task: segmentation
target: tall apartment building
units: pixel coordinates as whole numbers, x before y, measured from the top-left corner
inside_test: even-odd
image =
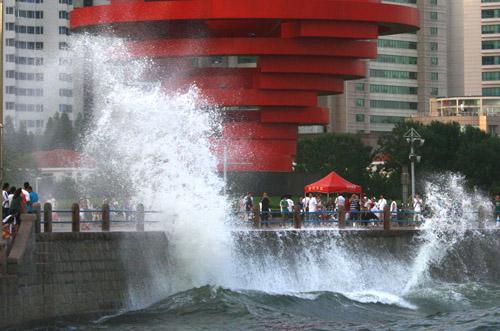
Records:
[[[481,91],[483,96],[500,96],[500,0],[481,0],[481,63],[482,67],[481,74],[482,89]]]
[[[73,104],[73,83],[71,59],[64,51],[68,48],[69,22],[69,13],[73,8],[72,0],[4,0],[4,117],[9,116],[13,119],[15,125],[25,124],[30,132],[43,132],[48,118],[56,113],[66,113],[74,120],[75,110]]]
[[[378,57],[368,62],[367,79],[345,82],[345,93],[341,95],[323,98],[322,104],[332,110],[329,131],[338,132],[361,133],[368,143],[375,144],[381,134],[391,131],[395,124],[410,116],[428,111],[430,97],[443,96],[448,95],[448,65],[448,0],[386,0],[385,2],[395,3],[418,8],[421,18],[421,30],[415,34],[403,34],[380,38],[378,42]]]
[[[449,54],[450,62],[450,96],[476,96],[481,95],[489,97],[494,96],[500,96],[500,0],[453,0],[450,15],[450,43],[453,43],[455,49]]]

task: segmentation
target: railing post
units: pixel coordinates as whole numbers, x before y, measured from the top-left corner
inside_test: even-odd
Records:
[[[338,221],[339,227],[340,229],[344,229],[346,226],[346,213],[345,208],[344,206],[340,206],[338,209]]]
[[[478,227],[479,229],[483,229],[485,228],[486,212],[483,206],[479,206],[478,213]]]
[[[37,234],[41,232],[41,207],[40,203],[35,203],[33,206],[33,210],[35,214],[36,218],[35,219],[35,233]]]
[[[4,242],[0,242],[0,274],[6,274],[7,272],[7,263],[8,259],[7,252],[7,244]]]
[[[392,223],[391,222],[391,215],[390,208],[387,204],[384,208],[383,212],[384,230],[388,231],[391,230]]]
[[[72,232],[80,232],[80,208],[78,204],[76,203],[75,202],[72,206]]]
[[[44,232],[50,233],[53,229],[52,228],[52,205],[49,203],[45,203],[44,206]]]
[[[137,207],[137,218],[136,231],[140,232],[144,232],[144,225],[145,213],[144,206],[143,204],[139,204]]]
[[[302,225],[302,221],[301,217],[300,208],[297,204],[295,207],[294,205],[294,213],[293,217],[294,223],[294,228],[297,229],[301,229]]]
[[[253,224],[255,228],[259,228],[261,227],[261,223],[260,210],[259,206],[255,206],[253,211],[254,213]]]
[[[102,232],[109,232],[110,230],[110,209],[109,204],[106,203],[102,205]]]

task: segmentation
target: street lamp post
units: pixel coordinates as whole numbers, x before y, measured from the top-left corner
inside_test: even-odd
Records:
[[[409,159],[411,163],[411,193],[412,201],[415,197],[415,162],[420,162],[421,156],[415,154],[414,145],[416,143],[420,145],[423,145],[425,141],[419,133],[412,127],[403,137],[405,138],[410,145],[410,152]]]

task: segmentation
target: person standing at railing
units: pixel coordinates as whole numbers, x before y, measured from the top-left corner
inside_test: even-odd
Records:
[[[245,198],[244,203],[247,220],[251,220],[253,215],[253,200],[252,193],[250,192],[248,192]]]
[[[397,203],[395,199],[390,199],[391,201],[390,206],[389,208],[391,217],[391,221],[395,222],[398,218],[398,207]],[[403,224],[402,222],[398,222],[399,226],[402,226]]]
[[[28,187],[30,186],[29,182],[25,182],[23,185],[22,192],[22,196],[28,212],[30,211],[31,206],[30,195],[28,191]]]
[[[293,201],[291,196],[289,194],[286,199],[287,201],[288,206],[287,208],[290,216],[293,212],[294,208],[294,201]]]
[[[359,219],[360,204],[358,196],[355,194],[354,194],[351,196],[349,209],[350,219],[353,224],[351,225],[354,225],[354,221]]]
[[[339,193],[339,194],[335,200],[335,204],[337,212],[339,210],[341,206],[345,206],[345,199],[342,194],[343,193]]]
[[[380,195],[377,203],[379,212],[378,217],[379,219],[383,219],[383,212],[387,204],[387,200],[385,199],[383,195]]]
[[[310,193],[304,196],[304,198],[302,202],[303,206],[303,211],[304,213],[308,213],[309,209]]]
[[[311,195],[308,205],[308,209],[311,216],[309,217],[314,220],[317,218],[316,212],[317,213],[318,202],[315,196]]]
[[[263,221],[267,221],[269,220],[270,206],[270,201],[267,193],[265,192],[264,191],[260,204],[261,202],[261,220]]]
[[[499,226],[500,226],[500,195],[497,195],[495,199],[495,211],[496,225]]]
[[[21,222],[20,215],[26,211],[26,203],[23,197],[22,189],[20,188],[15,191],[12,200],[10,204],[10,215],[13,215],[14,219],[14,223],[17,224],[17,228],[19,226]]]
[[[27,209],[29,213],[32,213],[33,211],[33,206],[34,204],[39,202],[39,198],[37,192],[33,191],[32,187],[30,186],[28,186],[27,190],[29,194],[30,201],[28,205],[27,204],[28,208]]]
[[[413,210],[414,214],[413,219],[414,222],[418,222],[420,221],[422,217],[421,212],[422,214],[422,209],[423,201],[419,195],[417,194],[416,194],[414,199],[413,200]]]
[[[8,191],[10,186],[9,183],[4,183],[2,189],[2,219],[3,219],[9,215],[9,195]]]
[[[288,202],[286,196],[282,196],[280,200],[280,210],[282,217],[282,218],[286,220],[288,215]]]

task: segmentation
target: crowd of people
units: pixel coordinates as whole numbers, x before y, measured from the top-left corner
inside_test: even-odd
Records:
[[[18,187],[12,186],[8,183],[4,183],[2,189],[2,238],[7,239],[15,234],[21,222],[21,218],[20,217],[21,213],[33,213],[33,205],[39,201],[38,194],[33,189],[28,182],[25,182],[22,187]]]
[[[333,196],[321,194],[307,194],[294,201],[291,195],[282,195],[279,204],[279,212],[271,209],[269,197],[267,193],[263,193],[259,203],[259,209],[262,221],[267,221],[272,215],[287,219],[294,212],[294,208],[298,205],[299,210],[308,220],[323,219],[337,219],[339,211],[343,208],[346,213],[346,220],[353,222],[356,221],[362,221],[379,220],[383,218],[384,210],[388,205],[391,217],[395,221],[401,221],[401,207],[405,210],[407,219],[409,214],[412,220],[416,222],[421,221],[424,204],[422,198],[417,194],[408,205],[400,206],[395,199],[387,199],[381,194],[378,199],[374,197],[371,198],[365,194],[353,194],[349,196],[340,193]],[[252,218],[255,211],[253,193],[249,193],[240,199],[240,211],[246,214],[246,218]]]

